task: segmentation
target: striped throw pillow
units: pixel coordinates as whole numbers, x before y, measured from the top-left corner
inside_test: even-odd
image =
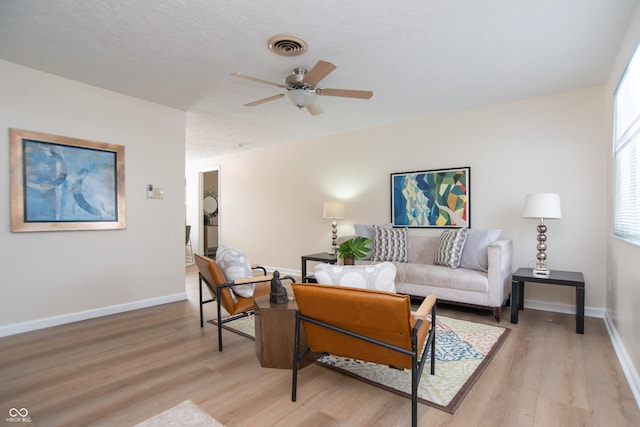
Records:
[[[374,225],[373,227],[374,235],[373,252],[372,261],[390,261],[407,262],[407,228],[399,228],[391,229]]]
[[[439,265],[447,266],[451,268],[457,268],[459,267],[468,231],[467,227],[454,230],[446,230],[441,234],[439,243],[434,258],[434,264]]]

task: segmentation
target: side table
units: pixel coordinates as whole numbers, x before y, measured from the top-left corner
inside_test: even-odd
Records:
[[[308,255],[303,255],[301,258],[302,269],[301,267],[302,281],[303,283],[307,283],[314,280],[311,275],[307,276],[307,261],[314,261],[323,263],[336,264],[337,260],[337,255],[326,252],[317,253]]]
[[[291,369],[293,365],[293,355],[295,336],[295,321],[298,308],[295,301],[290,301],[286,304],[279,304],[271,303],[269,295],[254,298],[255,318],[255,336],[256,354],[262,367],[287,369]],[[301,368],[313,362],[319,356],[310,352],[300,363]],[[306,348],[306,338],[302,330],[300,344],[302,348]]]
[[[519,268],[512,276],[511,309],[511,323],[517,324],[519,311],[524,309],[524,286],[525,282],[536,283],[540,283],[565,286],[574,286],[576,289],[576,333],[580,334],[584,334],[585,285],[584,277],[582,272],[578,272],[551,270],[550,275],[546,277],[534,276],[532,268]]]

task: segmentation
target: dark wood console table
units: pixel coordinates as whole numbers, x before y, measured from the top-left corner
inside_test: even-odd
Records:
[[[535,276],[531,268],[519,268],[512,276],[511,309],[511,323],[517,324],[519,311],[524,309],[524,286],[525,282],[536,283],[540,283],[565,286],[574,286],[576,289],[576,333],[580,334],[584,334],[585,285],[583,273],[578,272],[551,270],[549,276],[545,277]]]
[[[301,266],[302,282],[306,283],[315,281],[312,275],[307,275],[307,261],[314,261],[323,263],[336,264],[337,260],[337,255],[326,252],[316,253],[317,254],[304,255],[301,257],[301,261],[302,267]]]

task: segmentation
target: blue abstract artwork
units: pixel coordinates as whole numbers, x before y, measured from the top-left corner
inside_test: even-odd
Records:
[[[53,222],[118,221],[117,175],[117,161],[116,152],[23,139],[24,222]]]

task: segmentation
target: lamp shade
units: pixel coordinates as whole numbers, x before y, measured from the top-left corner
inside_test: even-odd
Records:
[[[285,96],[291,103],[299,108],[303,108],[307,107],[315,102],[316,97],[316,93],[310,90],[302,89],[291,89],[286,91]]]
[[[523,218],[534,218],[557,219],[561,219],[561,208],[559,195],[554,193],[535,193],[531,194],[527,194],[525,198],[524,208],[522,214]]]
[[[344,203],[340,202],[325,202],[323,209],[323,218],[328,218],[333,219],[340,218],[344,218],[345,214],[345,207]]]

